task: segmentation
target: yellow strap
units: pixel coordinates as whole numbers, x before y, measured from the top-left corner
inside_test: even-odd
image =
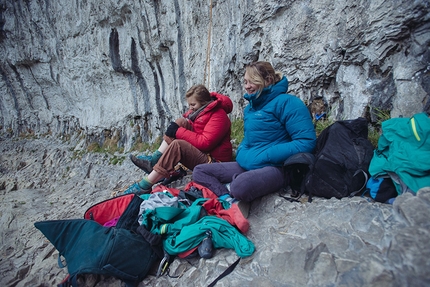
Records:
[[[419,136],[416,128],[415,120],[413,117],[411,120],[412,129],[415,136],[418,141],[420,141],[421,140]]]
[[[167,230],[168,224],[163,224],[160,229],[160,233],[161,235],[167,233]]]

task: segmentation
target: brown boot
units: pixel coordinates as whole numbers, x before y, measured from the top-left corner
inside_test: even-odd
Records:
[[[137,158],[136,156],[132,155],[130,155],[130,160],[138,167],[148,174],[152,172],[153,168],[153,167],[150,161],[148,160]]]

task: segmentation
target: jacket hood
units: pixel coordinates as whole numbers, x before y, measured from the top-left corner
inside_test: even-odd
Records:
[[[224,109],[224,111],[228,114],[232,112],[233,108],[233,103],[229,97],[225,95],[214,92],[211,92],[210,94],[212,98],[215,98],[216,105]],[[213,103],[209,104],[212,105],[212,104]]]
[[[216,108],[221,108],[228,114],[232,112],[233,107],[233,103],[229,97],[215,92],[211,92],[210,94],[213,100],[213,101],[208,104],[201,113],[202,114],[203,114],[212,110]],[[189,110],[187,112],[182,115],[186,117],[193,111]]]

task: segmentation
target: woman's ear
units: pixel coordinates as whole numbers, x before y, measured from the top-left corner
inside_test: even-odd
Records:
[[[265,87],[269,86],[269,85],[273,84],[274,81],[273,80],[271,77],[266,77],[265,82]]]

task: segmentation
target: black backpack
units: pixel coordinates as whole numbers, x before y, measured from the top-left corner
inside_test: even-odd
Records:
[[[285,187],[283,191],[286,192],[290,189],[291,196],[284,196],[281,191],[278,195],[291,202],[298,202],[300,198],[305,192],[305,177],[312,172],[312,169],[315,162],[315,158],[314,154],[310,153],[299,153],[289,157],[284,163],[284,171],[286,178]]]
[[[368,168],[373,155],[374,147],[368,139],[368,130],[367,121],[364,117],[351,120],[337,121],[322,131],[318,137],[313,159],[307,154],[299,154],[298,159],[308,159],[299,161],[288,159],[284,162],[284,166],[287,171],[293,172],[298,169],[302,171],[306,171],[306,174],[301,173],[299,177],[294,180],[292,187],[293,191],[297,190],[298,182],[300,182],[300,192],[295,200],[299,198],[306,192],[309,196],[309,202],[312,202],[312,196],[317,196],[327,198],[335,197],[339,199],[348,196],[353,196],[365,189],[367,181],[369,177]]]
[[[306,176],[305,181],[305,188],[310,197],[317,196],[328,198],[335,197],[339,199],[343,197],[353,196],[365,189],[369,175],[368,170],[370,162],[373,156],[374,147],[368,139],[368,124],[366,118],[359,118],[352,120],[337,121],[322,131],[318,138],[315,153],[315,162],[311,173]]]

